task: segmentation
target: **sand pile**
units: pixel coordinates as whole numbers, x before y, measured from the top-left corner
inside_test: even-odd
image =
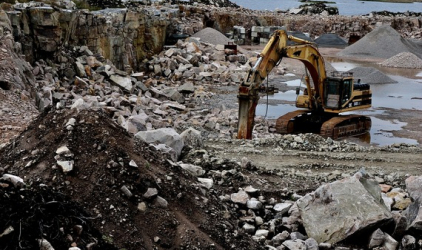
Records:
[[[416,43],[410,40],[402,38],[398,32],[388,25],[384,25],[377,28],[365,36],[357,42],[341,51],[338,55],[342,56],[351,57],[364,57],[389,58],[393,56],[402,52],[410,52],[422,58],[422,46],[420,43]]]
[[[220,32],[212,28],[208,28],[210,27],[203,29],[191,36],[194,37],[200,38],[200,41],[203,42],[210,43],[214,45],[224,45],[228,43],[233,41]]]
[[[398,82],[394,80],[389,77],[380,71],[372,67],[357,67],[348,71],[348,72],[352,72],[355,79],[355,80],[360,79],[361,79],[361,83],[374,84],[396,83]]]
[[[328,34],[324,34],[318,37],[315,41],[319,46],[326,47],[345,47],[348,45],[346,41],[337,35],[337,34],[330,33]]]
[[[407,68],[422,69],[422,59],[418,57],[414,54],[409,52],[402,52],[384,61],[379,65],[381,65],[385,67],[402,68]]]

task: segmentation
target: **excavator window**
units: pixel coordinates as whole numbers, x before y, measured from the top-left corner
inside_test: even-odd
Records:
[[[324,94],[324,100],[326,104],[326,107],[333,109],[339,109],[340,107],[340,92],[341,82],[336,78],[327,78],[324,85],[325,85]]]

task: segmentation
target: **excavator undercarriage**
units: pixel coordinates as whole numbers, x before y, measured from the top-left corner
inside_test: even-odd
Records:
[[[371,127],[371,119],[368,117],[360,115],[337,115],[315,114],[306,110],[299,110],[290,112],[280,117],[276,120],[276,132],[280,134],[287,134],[310,133],[320,134],[322,136],[326,138],[331,137],[332,139],[336,139],[348,136],[354,136],[367,133]]]

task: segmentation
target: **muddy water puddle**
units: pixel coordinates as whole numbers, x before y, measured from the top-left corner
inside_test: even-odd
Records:
[[[339,71],[346,71],[360,66],[367,67],[374,67],[398,82],[393,84],[371,84],[372,96],[372,108],[365,110],[353,112],[355,114],[361,114],[371,117],[372,123],[372,127],[370,133],[357,141],[354,137],[347,139],[358,142],[362,144],[367,144],[383,146],[398,143],[419,144],[414,138],[404,138],[394,136],[393,132],[402,130],[407,123],[399,120],[400,117],[385,118],[384,111],[388,109],[403,110],[410,112],[413,110],[422,110],[422,70],[389,68],[380,67],[378,64],[369,62],[362,62],[335,60],[329,61],[334,68]],[[279,104],[266,105],[266,96],[261,97],[261,102],[257,107],[257,115],[263,116],[266,114],[266,119],[275,119],[284,114],[298,109],[294,105],[296,98],[296,93],[293,89],[288,91],[267,96],[270,104],[272,100],[277,100],[283,103]],[[284,82],[288,87],[299,87],[301,83],[300,79]]]

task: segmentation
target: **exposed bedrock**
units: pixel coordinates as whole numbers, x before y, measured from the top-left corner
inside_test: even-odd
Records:
[[[10,20],[15,40],[22,45],[22,51],[28,61],[32,63],[39,59],[53,59],[60,62],[60,54],[63,49],[70,49],[76,46],[86,46],[94,53],[98,53],[110,60],[120,69],[128,71],[138,70],[142,61],[161,51],[165,44],[166,37],[172,34],[182,34],[191,35],[206,27],[212,27],[223,33],[228,33],[236,25],[246,27],[246,39],[250,38],[251,26],[284,26],[290,30],[298,30],[309,33],[312,38],[325,33],[335,33],[346,38],[353,36],[361,37],[383,24],[389,24],[405,38],[421,38],[422,17],[406,16],[381,16],[377,15],[359,16],[336,16],[314,15],[310,18],[306,15],[294,15],[283,12],[255,11],[239,8],[222,8],[199,5],[195,6],[170,5],[164,6],[146,6],[128,9],[109,9],[91,12],[86,10],[67,10],[32,4],[26,6],[16,5],[6,12]]]

